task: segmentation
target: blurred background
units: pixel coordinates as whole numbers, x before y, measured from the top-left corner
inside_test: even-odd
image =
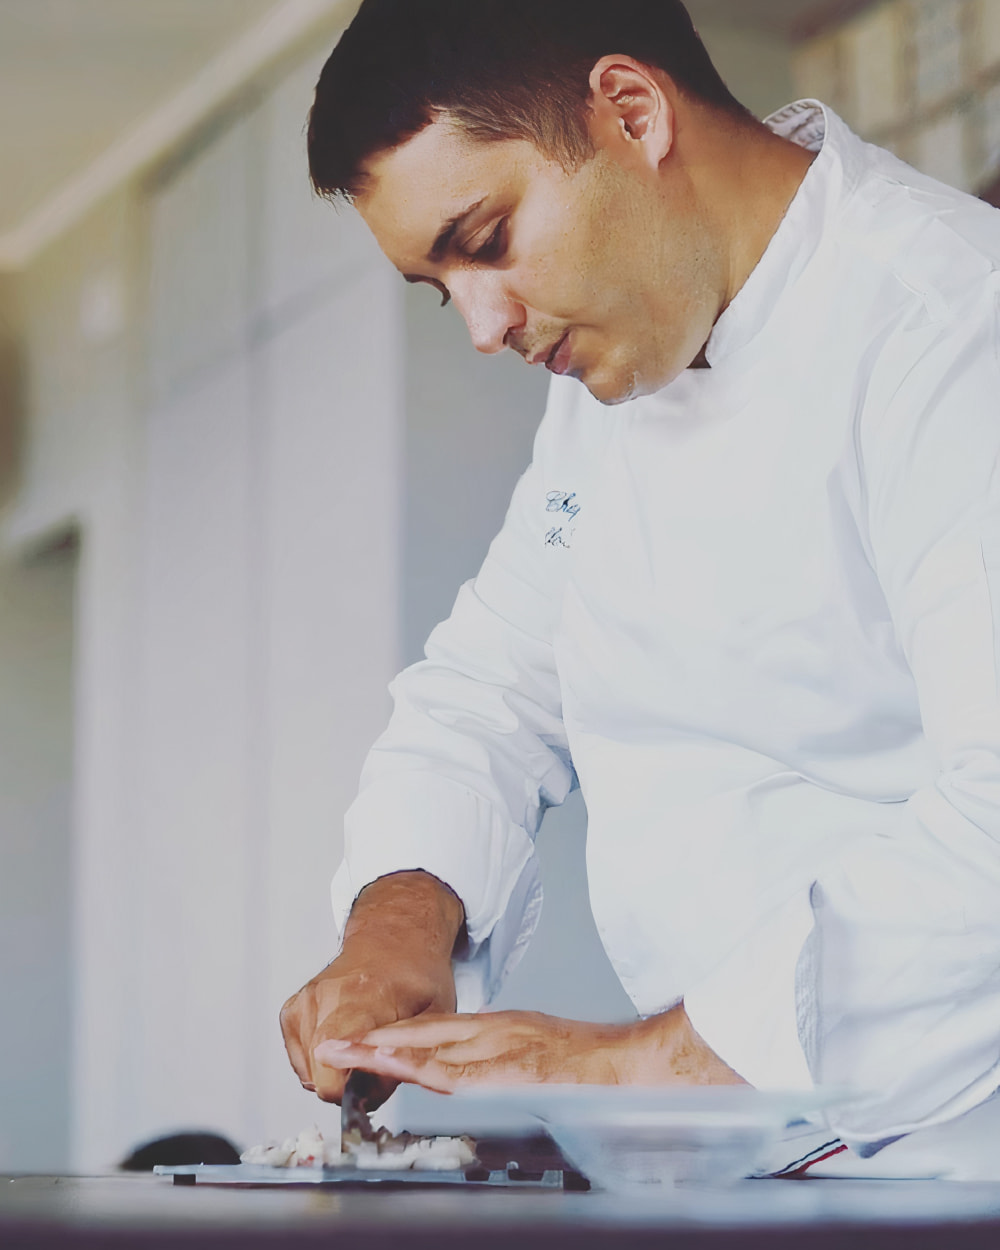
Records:
[[[438,311],[434,292],[400,283],[354,216],[311,197],[305,170],[303,126],[319,67],[356,5],[345,0],[0,0],[0,1004],[0,1170],[91,1170],[113,1164],[140,1140],[189,1126],[221,1130],[243,1145],[336,1117],[300,1091],[284,1059],[276,1018],[281,1002],[335,953],[327,884],[341,854],[341,823],[366,749],[388,716],[387,682],[420,648],[497,530],[543,409],[546,381],[515,359],[477,359],[456,314]],[[840,0],[690,0],[705,40],[736,94],[760,116],[799,95],[819,95],[861,131],[937,177],[996,200],[1000,175],[1000,0]],[[548,897],[539,937],[506,988],[502,1003],[591,1018],[625,1018],[630,1011],[594,936],[583,879],[585,812],[577,798],[548,818],[540,843]]]

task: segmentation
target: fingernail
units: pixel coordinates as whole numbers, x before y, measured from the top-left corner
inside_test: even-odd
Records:
[[[309,1092],[316,1092],[316,1087],[314,1084],[302,1082],[302,1088]]]
[[[351,1047],[353,1043],[346,1040],[342,1040],[328,1039],[318,1045],[331,1050],[345,1050]]]
[[[396,1048],[392,1046],[378,1046],[375,1050],[375,1055],[391,1056],[396,1053]]]

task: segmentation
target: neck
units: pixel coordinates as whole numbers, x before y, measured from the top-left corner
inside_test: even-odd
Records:
[[[763,256],[816,156],[775,134],[754,119],[743,121],[699,108],[692,111],[682,132],[679,128],[678,139],[684,138],[682,153],[693,192],[714,242],[719,264],[719,316],[739,292]]]

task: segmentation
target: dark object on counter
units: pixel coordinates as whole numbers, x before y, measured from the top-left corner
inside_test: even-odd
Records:
[[[487,1180],[490,1176],[505,1172],[508,1180],[515,1184],[537,1183],[540,1189],[550,1177],[561,1176],[562,1190],[573,1192],[588,1192],[591,1187],[590,1182],[567,1162],[554,1141],[547,1133],[542,1132],[531,1136],[493,1137],[480,1137],[476,1142],[478,1165],[465,1170],[466,1180],[471,1182]]]
[[[342,1141],[353,1132],[358,1134],[361,1141],[373,1142],[378,1138],[369,1119],[369,1107],[379,1085],[379,1077],[360,1069],[353,1069],[347,1078],[341,1104],[341,1129]]]
[[[187,1164],[238,1164],[240,1160],[239,1150],[227,1139],[217,1134],[197,1131],[192,1131],[158,1138],[139,1146],[119,1165],[120,1170],[135,1172],[151,1171],[156,1165],[171,1166],[181,1166]]]
[[[482,1166],[490,1171],[506,1168],[511,1165],[526,1177],[537,1177],[547,1171],[568,1172],[572,1170],[556,1144],[547,1133],[543,1132],[529,1136],[524,1135],[507,1137],[484,1137],[477,1139],[477,1155]]]

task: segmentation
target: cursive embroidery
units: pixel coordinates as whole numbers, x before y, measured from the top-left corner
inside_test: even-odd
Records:
[[[545,536],[545,545],[552,547],[561,547],[570,550],[571,544],[569,540],[572,534],[566,534],[564,527],[553,527]]]
[[[576,492],[551,491],[547,496],[547,502],[546,511],[550,513],[563,513],[574,519],[582,509],[576,501]]]

